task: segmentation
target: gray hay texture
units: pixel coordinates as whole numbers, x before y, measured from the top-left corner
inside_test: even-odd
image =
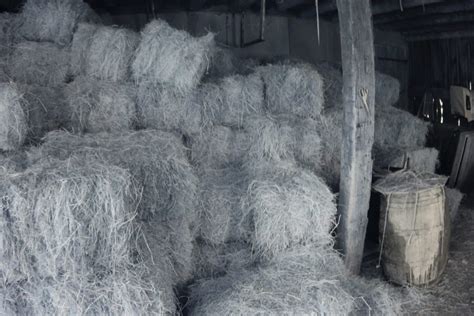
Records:
[[[205,84],[199,90],[198,98],[202,108],[204,120],[203,125],[219,124],[238,128],[243,126],[245,118],[250,115],[264,114],[264,85],[261,77],[257,74],[252,74],[247,76],[237,75],[221,78],[218,82]]]
[[[302,245],[313,245],[319,247],[333,246],[333,239],[330,233],[335,225],[336,208],[335,197],[327,186],[320,178],[308,170],[295,168],[283,174],[276,174],[271,167],[267,173],[261,175],[249,185],[246,195],[243,200],[243,207],[244,217],[250,217],[254,230],[251,235],[251,242],[257,254],[266,259],[276,257],[289,249]]]
[[[85,135],[81,137],[63,132],[52,132],[48,134],[42,147],[30,153],[30,161],[47,160],[51,157],[66,159],[72,155],[79,157],[87,157],[92,156],[111,164],[129,170],[134,178],[143,188],[141,199],[137,206],[138,218],[146,222],[153,221],[163,222],[169,229],[168,233],[170,240],[176,278],[185,282],[192,273],[192,237],[196,235],[198,222],[197,206],[198,186],[198,179],[188,162],[186,149],[179,138],[173,134],[160,131],[148,130],[144,131],[123,133],[105,133]]]
[[[23,7],[21,13],[22,25],[20,29],[20,33],[25,39],[35,41],[47,41],[55,43],[62,46],[68,45],[71,41],[78,22],[93,21],[97,19],[97,15],[95,15],[89,6],[81,0],[28,0]]]
[[[186,32],[174,29],[162,20],[155,20],[146,25],[141,35],[141,41],[137,49],[132,66],[133,78],[140,83],[163,84],[173,86],[178,90],[182,92],[186,92],[192,90],[200,83],[201,79],[208,69],[211,60],[215,49],[214,35],[210,33],[203,37],[195,38]]]
[[[238,271],[243,268],[249,268],[255,266],[255,260],[250,245],[242,242],[231,242],[219,245],[211,245],[201,241],[197,241],[194,246],[193,259],[194,257],[195,270],[194,275],[196,279],[213,278],[222,276],[232,271]]]
[[[220,168],[233,167],[241,165],[243,159],[247,154],[249,146],[249,137],[247,132],[240,130],[235,130],[229,127],[218,125],[217,125],[204,129],[203,132],[192,140],[191,149],[191,160],[193,164],[203,169],[214,168]]]
[[[270,263],[255,269],[232,271],[226,276],[215,279],[202,280],[192,287],[190,309],[191,315],[351,315],[359,313],[366,315],[372,312],[377,315],[397,315],[402,314],[402,304],[411,299],[396,289],[384,285],[377,281],[365,282],[359,278],[350,276],[345,269],[341,258],[334,252],[330,250],[323,252],[311,247],[301,247],[276,258]]]
[[[327,63],[320,63],[315,66],[319,73],[322,77],[324,86],[324,108],[328,109],[331,108],[342,108],[343,102],[343,97],[342,92],[343,86],[342,69],[334,65]]]
[[[74,34],[71,46],[70,70],[70,74],[75,77],[80,75],[84,75],[87,63],[90,45],[95,33],[99,27],[98,25],[87,23],[79,23],[77,29]]]
[[[243,215],[241,204],[241,199],[246,190],[247,181],[244,177],[241,169],[227,169],[215,170],[209,169],[202,172],[200,176],[200,184],[199,213],[200,217],[199,232],[199,236],[202,240],[211,245],[221,245],[227,242],[236,241],[241,239],[239,228]]]
[[[24,171],[27,167],[28,161],[26,152],[22,150],[7,152],[0,152],[0,173],[9,173],[14,172],[12,173]]]
[[[389,167],[401,169],[405,167],[405,162],[408,161],[408,169],[420,173],[435,173],[437,167],[439,162],[438,158],[439,152],[434,148],[419,148],[402,150],[398,148],[387,148],[381,149],[373,148],[374,158],[374,164],[380,168],[389,168]]]
[[[265,90],[266,106],[268,111],[273,114],[292,114],[296,116],[305,118],[307,117],[318,118],[323,108],[324,98],[323,79],[317,71],[312,65],[300,63],[291,65],[281,64],[263,66],[256,68],[256,73],[262,76],[265,86]]]
[[[422,120],[403,110],[397,109],[393,107],[388,107],[375,112],[375,137],[374,144],[382,148],[387,147],[412,148],[420,147],[424,147],[429,129],[429,123]]]
[[[45,42],[21,42],[15,46],[9,61],[8,68],[9,75],[17,82],[27,84],[35,84],[43,86],[58,86],[64,84],[67,78],[69,63],[69,51],[65,49],[60,48],[54,44]]]
[[[373,189],[385,195],[396,193],[412,193],[420,191],[444,186],[447,180],[447,177],[430,173],[418,174],[412,171],[408,171],[404,172],[397,172],[389,174],[373,183]]]
[[[2,216],[2,237],[3,241],[1,267],[2,287],[19,293],[16,304],[20,314],[136,314],[161,313],[165,308],[158,287],[172,287],[172,284],[154,283],[143,277],[146,273],[146,267],[136,256],[136,242],[140,235],[140,227],[135,219],[137,215],[135,205],[140,199],[141,190],[127,171],[117,167],[105,165],[94,159],[85,160],[81,157],[60,161],[51,160],[33,166],[21,174],[2,175],[1,188],[4,204]]]
[[[451,221],[454,221],[457,217],[461,203],[465,195],[461,192],[458,190],[454,188],[447,188],[446,186],[445,190],[446,200],[446,206],[450,213]]]
[[[0,83],[7,82],[8,82],[12,81],[10,76],[8,75],[6,70],[5,70],[3,65],[0,64]]]
[[[8,13],[0,13],[0,59],[7,57],[10,53],[14,44],[17,39],[16,35],[18,30],[20,20],[17,14]]]
[[[247,75],[253,73],[254,69],[259,66],[259,62],[257,60],[248,58],[240,58],[229,48],[217,47],[213,56],[210,63],[208,71],[205,77],[211,79],[221,78],[238,74],[243,75]]]
[[[321,150],[321,163],[318,174],[324,178],[327,184],[331,187],[334,192],[338,192],[339,190],[341,159],[342,130],[343,122],[343,112],[339,109],[335,108],[324,112],[324,113],[320,120]]]
[[[37,142],[49,132],[67,126],[69,121],[69,116],[70,114],[65,100],[64,87],[60,86],[55,88],[45,87],[37,85],[20,85],[19,87],[22,91],[24,99],[23,100],[23,107],[27,116],[28,132],[28,136],[27,137],[29,142]]]
[[[400,82],[396,79],[386,74],[381,73],[376,71],[375,78],[375,104],[379,106],[386,107],[394,106],[398,102],[400,95]]]
[[[28,131],[28,117],[23,108],[22,101],[23,103],[23,95],[16,84],[12,83],[0,83],[0,90],[0,150],[8,151],[17,149],[22,146],[26,138]]]
[[[294,160],[306,167],[316,170],[320,168],[321,154],[321,139],[319,135],[320,126],[317,122],[310,118],[302,119],[297,119],[290,116],[281,116],[259,116],[249,117],[244,125],[244,129],[248,132],[250,147],[245,160],[246,168],[254,170],[258,170],[261,163],[270,162],[279,162],[287,160]]]
[[[194,99],[194,92],[184,93],[171,86],[144,84],[139,84],[138,88],[136,101],[137,105],[138,125],[142,128],[153,128],[171,131],[179,132],[188,136],[195,136],[201,132],[202,119],[201,118],[201,105]]]
[[[130,130],[135,126],[136,120],[135,88],[130,84],[123,84],[105,81],[98,81],[85,77],[79,77],[65,87],[65,93],[70,113],[70,126],[74,132],[92,132],[90,133],[121,131]]]
[[[130,66],[134,53],[139,41],[139,35],[133,31],[122,28],[102,26],[93,33],[88,52],[86,62],[85,74],[96,79],[117,82],[129,81],[130,77]]]

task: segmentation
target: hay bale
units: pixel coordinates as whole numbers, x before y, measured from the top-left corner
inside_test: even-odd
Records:
[[[235,167],[240,165],[248,150],[250,144],[248,135],[245,131],[237,130],[228,127],[217,125],[205,129],[191,141],[191,160],[193,164],[204,168],[209,167],[214,169],[219,168]]]
[[[401,149],[399,148],[386,148],[380,149],[375,147],[373,148],[374,158],[374,164],[380,168],[397,168],[401,169],[405,167],[405,162],[408,162],[408,169],[420,173],[435,173],[438,162],[439,151],[434,148]]]
[[[264,113],[264,87],[263,82],[260,76],[256,74],[252,74],[247,76],[236,75],[223,78],[217,82],[205,84],[199,91],[198,99],[202,106],[205,119],[203,123],[207,125],[214,124],[219,124],[238,128],[243,126],[245,118],[250,115],[256,115]]]
[[[429,129],[429,123],[418,118],[403,110],[398,109],[391,107],[380,109],[375,113],[375,136],[374,143],[381,148],[389,147],[410,148],[424,147]]]
[[[97,17],[86,3],[81,0],[27,0],[21,11],[22,24],[20,29],[20,33],[25,39],[33,41],[49,41],[62,46],[68,45],[71,41],[78,22],[95,21]]]
[[[249,133],[250,147],[245,162],[247,168],[255,171],[260,168],[259,165],[263,162],[279,162],[287,160],[294,160],[306,167],[318,170],[321,159],[321,140],[319,136],[319,124],[310,118],[302,119],[296,119],[290,116],[261,116],[248,118],[244,128]]]
[[[266,174],[262,174],[255,180],[250,183],[246,195],[243,200],[243,208],[244,216],[251,218],[254,230],[251,237],[252,244],[258,255],[264,258],[272,258],[294,247],[311,244],[320,247],[331,246],[333,241],[329,231],[334,228],[336,211],[335,197],[326,185],[320,178],[309,171],[302,169],[287,170],[285,174],[274,173],[273,168],[269,168]]]
[[[253,59],[249,58],[246,59],[240,58],[229,48],[217,47],[211,60],[208,71],[205,77],[211,79],[221,78],[238,74],[243,75],[247,75],[253,73],[254,69],[260,64],[258,60]]]
[[[55,88],[45,87],[37,85],[20,85],[19,87],[23,94],[24,99],[23,106],[24,110],[27,115],[28,133],[27,138],[29,142],[37,143],[45,136],[47,132],[62,128],[68,125],[70,113],[65,101],[64,88],[65,87],[61,86]]]
[[[138,82],[143,83],[162,84],[174,86],[178,90],[183,92],[190,91],[198,85],[202,77],[207,70],[215,48],[214,35],[210,33],[204,37],[196,38],[185,32],[174,29],[162,20],[154,20],[147,25],[142,32],[141,41],[137,49],[132,66],[133,77]]]
[[[343,94],[342,96],[343,83],[342,70],[340,66],[331,65],[330,63],[320,63],[315,65],[316,68],[319,74],[322,76],[324,89],[324,108],[328,109],[335,108],[342,108],[343,104]]]
[[[1,41],[0,50],[0,58],[4,58],[8,56],[11,52],[13,46],[16,41],[16,34],[18,30],[20,20],[18,14],[14,14],[5,12],[0,14],[0,43]]]
[[[199,232],[199,236],[202,240],[211,245],[221,245],[227,242],[236,241],[241,239],[239,228],[243,215],[241,207],[241,199],[245,192],[247,184],[241,169],[227,169],[217,170],[207,169],[201,172],[200,179],[200,186],[199,211],[200,217]]]
[[[385,107],[389,107],[394,106],[398,102],[400,94],[400,82],[396,79],[388,75],[376,71],[375,76],[375,104],[379,106]]]
[[[34,165],[22,174],[2,175],[0,185],[8,217],[3,213],[16,242],[10,244],[8,253],[14,255],[6,261],[15,265],[23,276],[21,294],[32,314],[84,314],[90,311],[117,314],[132,312],[150,313],[159,311],[163,304],[158,288],[172,284],[154,284],[142,277],[147,269],[136,256],[136,243],[140,229],[136,221],[136,204],[140,199],[140,189],[126,170],[103,164],[95,159],[72,159],[64,161],[51,160]]]
[[[201,105],[195,100],[193,92],[187,93],[183,93],[171,86],[144,84],[138,85],[137,100],[137,105],[138,125],[142,128],[153,128],[183,133],[188,136],[193,136],[201,133]]]
[[[318,118],[323,107],[324,100],[323,79],[314,67],[308,64],[300,63],[298,64],[279,64],[257,67],[256,72],[261,75],[265,85],[266,106],[268,111],[273,114],[291,114],[299,117],[308,118],[306,117]]]
[[[454,221],[456,218],[462,201],[465,195],[457,189],[453,188],[447,188],[446,186],[445,190],[446,200],[446,206],[450,213],[451,221]]]
[[[70,71],[71,76],[79,76],[85,74],[86,65],[90,47],[93,37],[99,26],[95,24],[85,23],[79,23],[77,29],[74,33],[71,48]]]
[[[343,116],[343,112],[336,108],[324,112],[324,114],[320,120],[321,150],[321,165],[318,174],[325,179],[326,183],[331,187],[334,192],[338,192],[339,186],[341,162],[340,163],[341,155],[342,136]]]
[[[16,81],[21,83],[55,87],[65,83],[67,79],[67,75],[69,62],[69,51],[65,49],[60,48],[54,44],[45,42],[44,43],[36,42],[22,42],[15,45],[15,46],[7,66],[9,75]]]
[[[99,80],[104,80],[116,82],[128,81],[130,74],[130,66],[132,58],[139,41],[139,35],[133,31],[122,28],[102,26],[93,33],[87,55],[85,73],[89,76]]]
[[[70,118],[72,130],[79,133],[86,132],[90,132],[94,133],[130,130],[134,127],[136,120],[135,91],[134,87],[129,84],[121,84],[112,82],[91,80],[90,78],[83,77],[79,77],[71,83],[66,86],[65,93],[71,117]]]
[[[28,164],[27,156],[26,152],[22,151],[13,151],[11,152],[0,152],[0,173],[19,172],[24,171]]]
[[[0,83],[0,117],[1,121],[0,126],[0,149],[6,151],[18,149],[24,142],[26,138],[28,128],[27,125],[27,113],[25,113],[22,104],[23,100],[23,96],[17,86],[12,83]]]
[[[238,271],[244,268],[249,268],[254,266],[255,260],[250,245],[242,242],[232,242],[219,245],[211,245],[198,240],[195,244],[194,249],[193,256],[195,264],[195,271],[194,273],[195,279],[212,278],[222,276],[233,271]]]

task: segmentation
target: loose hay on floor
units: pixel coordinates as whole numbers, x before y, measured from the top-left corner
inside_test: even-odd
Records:
[[[25,39],[35,41],[50,41],[62,46],[68,45],[72,41],[73,34],[78,22],[91,21],[97,20],[97,16],[86,3],[81,0],[28,0],[22,8],[21,13],[22,25],[20,29],[20,33]]]
[[[86,23],[79,23],[77,29],[74,34],[71,46],[70,71],[70,75],[75,76],[84,75],[85,73],[89,51],[89,50],[93,37],[99,26],[94,24]]]
[[[410,298],[403,295],[398,290],[382,286],[379,282],[374,281],[371,285],[366,287],[359,279],[348,275],[339,256],[331,250],[322,253],[311,247],[301,247],[277,258],[269,264],[253,269],[233,271],[226,276],[215,279],[202,280],[192,287],[190,308],[190,313],[194,315],[255,315],[259,314],[272,315],[351,315],[352,313],[373,311],[381,315],[395,315],[401,312],[402,303]]]
[[[305,118],[309,117],[316,118],[319,116],[323,107],[324,100],[323,79],[314,67],[308,64],[299,63],[301,64],[279,64],[257,67],[256,72],[261,75],[265,86],[265,97],[267,110],[274,114],[291,114]]]
[[[198,98],[204,114],[204,125],[219,124],[238,128],[243,126],[245,118],[250,115],[263,114],[264,108],[264,86],[261,77],[257,74],[253,74],[245,76],[236,75],[223,78],[214,83],[207,83],[200,88]]]
[[[136,81],[142,83],[161,84],[170,85],[183,92],[189,91],[196,87],[207,70],[211,59],[215,49],[214,37],[211,33],[203,37],[195,38],[186,32],[175,29],[162,20],[155,20],[146,25],[141,35],[141,40],[136,52],[132,67],[133,76]]]
[[[18,149],[24,142],[27,135],[28,129],[27,121],[28,119],[27,115],[24,111],[22,104],[23,100],[23,95],[16,84],[12,83],[0,83],[0,149],[6,151]]]
[[[15,45],[15,46],[7,66],[9,75],[18,83],[33,84],[52,87],[61,85],[66,82],[69,64],[69,50],[60,48],[54,44],[45,42],[21,42]]]
[[[105,164],[94,158],[73,157],[64,161],[52,160],[42,162],[33,166],[23,173],[2,175],[0,184],[4,205],[2,219],[7,221],[8,230],[2,230],[2,237],[13,238],[6,248],[2,248],[2,275],[15,277],[5,280],[9,290],[18,289],[19,295],[16,304],[21,313],[44,314],[74,314],[101,313],[112,314],[135,313],[159,313],[171,307],[163,305],[161,289],[172,288],[172,284],[166,284],[164,278],[157,284],[144,277],[146,269],[137,253],[137,242],[140,237],[140,224],[136,221],[137,213],[136,204],[140,200],[141,190],[127,170]],[[166,266],[161,266],[165,275],[169,273]],[[162,272],[156,266],[158,274]]]
[[[130,67],[132,58],[139,41],[139,35],[133,31],[122,28],[102,26],[97,29],[92,36],[87,54],[85,71],[86,75],[90,76],[99,80],[104,80],[116,82],[128,81],[130,77]]]
[[[178,132],[182,133],[188,136],[195,136],[201,132],[202,119],[201,118],[201,105],[195,100],[193,91],[184,93],[171,86],[144,84],[139,84],[137,94],[137,105],[138,125],[142,128],[152,128]]]
[[[243,212],[245,217],[251,218],[254,230],[251,235],[251,241],[256,252],[264,258],[273,258],[290,249],[298,246],[311,244],[322,247],[331,246],[333,241],[330,232],[334,228],[336,211],[335,197],[327,186],[320,178],[309,171],[296,168],[288,171],[284,174],[277,174],[270,168],[266,174],[262,174],[255,180],[251,182],[243,201]]]
[[[84,77],[79,77],[65,87],[65,93],[70,113],[70,127],[75,132],[89,132],[94,133],[103,132],[124,131],[132,129],[135,126],[136,120],[135,88],[130,84],[123,84],[105,81],[99,81]]]

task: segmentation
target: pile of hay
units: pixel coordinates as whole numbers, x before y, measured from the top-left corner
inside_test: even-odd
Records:
[[[269,263],[256,268],[245,270],[230,271],[226,276],[214,279],[205,279],[192,286],[191,299],[189,306],[189,313],[195,315],[256,315],[260,314],[269,315],[335,315],[368,314],[372,312],[378,315],[396,315],[402,313],[402,292],[388,287],[377,281],[363,282],[359,278],[348,275],[338,254],[330,250],[321,252],[311,246],[297,248],[276,258]]]
[[[156,313],[175,309],[174,304],[166,307],[162,291],[172,291],[172,285],[164,278],[157,281],[146,278],[147,269],[137,251],[137,241],[142,238],[139,223],[135,220],[137,216],[136,205],[140,199],[141,189],[126,170],[105,164],[93,158],[73,157],[64,161],[50,160],[34,165],[21,174],[1,175],[0,188],[3,198],[2,227],[2,238],[3,242],[1,271],[3,278],[1,287],[18,295],[14,306],[18,313],[45,314],[71,314],[104,313],[108,314],[139,313]],[[171,273],[171,268],[164,264],[155,272],[165,277]]]
[[[191,141],[191,160],[193,164],[202,168],[222,168],[240,166],[248,151],[249,145],[250,145],[248,133],[240,130],[235,130],[229,127],[219,125],[215,125],[205,129]]]
[[[304,118],[308,117],[317,118],[320,114],[323,107],[324,100],[323,79],[314,67],[308,64],[299,63],[301,64],[277,64],[258,67],[255,72],[262,76],[265,87],[265,97],[267,110],[271,113],[276,114],[291,114]]]
[[[216,246],[233,241],[237,241],[241,239],[239,226],[243,216],[241,204],[241,199],[246,190],[247,182],[240,169],[228,169],[217,170],[207,169],[201,172],[200,179],[199,214],[200,218],[199,229],[199,237],[208,244]]]
[[[400,94],[400,82],[396,79],[388,75],[376,71],[375,78],[375,104],[380,107],[384,107],[385,108],[393,106],[398,102]]]
[[[259,116],[249,117],[246,122],[244,128],[248,135],[250,147],[245,160],[246,167],[254,171],[259,169],[262,162],[279,162],[293,159],[305,167],[315,170],[319,170],[321,158],[321,139],[319,135],[320,125],[318,122],[310,118],[302,119],[296,119],[291,116]]]
[[[89,52],[89,48],[94,35],[98,28],[98,25],[87,23],[79,23],[77,29],[74,33],[72,42],[71,46],[70,61],[70,67],[69,71],[72,76],[77,76],[85,74],[86,65]]]
[[[405,162],[408,162],[408,169],[420,173],[435,173],[437,167],[439,162],[438,159],[439,152],[434,148],[426,148],[408,149],[404,150],[399,148],[380,148],[374,147],[373,151],[374,157],[374,164],[380,168],[396,168],[401,169],[405,167]]]
[[[451,222],[452,220],[453,222],[456,218],[462,201],[465,195],[463,193],[456,189],[452,188],[447,188],[446,186],[445,190],[446,200],[446,206],[450,213]]]
[[[9,75],[16,81],[21,83],[55,87],[65,83],[67,78],[69,63],[69,52],[65,49],[60,48],[54,44],[45,42],[22,42],[15,45],[14,49],[11,55],[7,66]]]
[[[269,168],[265,174],[260,174],[257,179],[251,182],[244,198],[243,207],[244,216],[251,218],[252,227],[251,242],[258,255],[264,258],[278,257],[283,252],[301,245],[314,245],[320,247],[331,246],[333,241],[330,231],[334,228],[336,211],[335,197],[327,186],[319,177],[304,169],[296,168],[286,168],[284,173],[276,174],[273,168]]]
[[[135,88],[130,84],[122,84],[105,81],[97,81],[90,78],[82,77],[77,77],[74,81],[66,86],[65,93],[70,113],[70,121],[71,129],[76,132],[90,132],[94,133],[130,130],[134,127],[136,121]]]
[[[70,113],[65,100],[64,87],[60,86],[55,88],[45,87],[37,85],[20,85],[19,87],[24,95],[23,104],[24,110],[27,115],[28,133],[27,137],[29,142],[35,143],[40,141],[48,132],[68,126]]]
[[[147,25],[142,32],[141,37],[141,41],[137,49],[132,66],[133,77],[138,82],[142,83],[163,84],[173,86],[178,90],[184,92],[191,90],[196,87],[207,70],[215,48],[214,38],[214,34],[209,34],[203,37],[195,38],[186,32],[177,30],[168,25],[164,20],[154,20]]]
[[[18,149],[24,142],[26,138],[28,130],[28,120],[27,113],[25,113],[22,104],[23,100],[23,96],[17,85],[13,83],[0,83],[0,150],[8,151]]]
[[[22,24],[20,28],[20,33],[25,39],[33,41],[47,41],[55,43],[62,46],[68,45],[71,41],[78,22],[91,21],[96,21],[98,18],[88,5],[81,0],[28,0],[23,7],[21,13]]]
[[[79,136],[73,135],[63,132],[50,132],[45,139],[44,145],[29,154],[32,161],[41,161],[56,157],[60,159],[66,159],[73,155],[77,157],[95,157],[112,165],[127,169],[143,189],[142,196],[137,206],[138,218],[146,222],[157,221],[169,229],[167,236],[171,244],[169,248],[172,253],[171,259],[174,264],[174,271],[177,280],[187,281],[192,273],[192,237],[196,235],[198,218],[197,209],[198,180],[188,162],[186,149],[178,136],[166,132],[150,130],[146,131],[117,133],[104,133]],[[151,228],[151,234],[159,233]]]
[[[221,78],[218,82],[205,84],[199,89],[198,102],[201,104],[204,118],[204,125],[220,124],[238,128],[243,126],[245,118],[250,115],[256,115],[264,113],[264,86],[261,77],[257,74],[246,75],[248,76],[237,75]]]
[[[171,86],[155,85],[146,83],[138,85],[138,88],[136,101],[137,105],[138,125],[142,128],[153,128],[179,132],[189,136],[195,136],[201,132],[202,119],[201,118],[201,105],[195,99],[193,93],[183,93]]]
[[[93,33],[88,50],[86,62],[85,74],[99,80],[106,80],[116,82],[120,82],[127,81],[130,77],[130,66],[132,58],[139,41],[139,35],[133,31],[122,28],[101,26]],[[77,35],[76,42],[81,41],[84,33],[90,33],[90,27],[81,27],[81,33]],[[82,55],[80,50],[74,53],[79,57]]]

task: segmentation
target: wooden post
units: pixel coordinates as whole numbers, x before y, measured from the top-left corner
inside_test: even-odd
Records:
[[[351,273],[359,274],[362,259],[367,223],[367,216],[371,191],[372,171],[373,162],[371,154],[374,136],[374,111],[375,89],[374,50],[370,0],[337,0],[341,40],[341,52],[343,71],[343,86],[344,120],[341,156],[341,171],[339,204],[338,209],[340,216],[338,235],[340,248],[343,252],[346,266]]]

